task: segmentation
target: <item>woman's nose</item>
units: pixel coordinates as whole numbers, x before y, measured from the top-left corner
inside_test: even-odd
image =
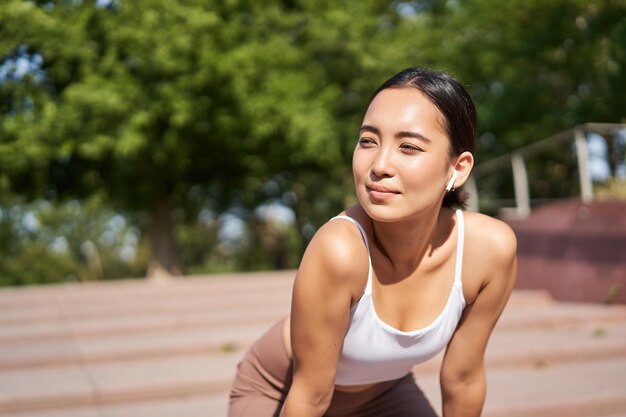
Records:
[[[395,171],[394,167],[393,162],[392,152],[387,149],[381,149],[377,154],[372,166],[372,173],[377,177],[389,177],[394,175]]]

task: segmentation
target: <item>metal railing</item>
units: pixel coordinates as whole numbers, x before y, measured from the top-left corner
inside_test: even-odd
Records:
[[[515,198],[515,206],[513,210],[515,217],[522,218],[527,217],[531,211],[531,200],[528,182],[528,174],[526,168],[526,160],[559,145],[574,142],[579,178],[581,200],[588,203],[594,199],[593,184],[589,166],[589,155],[586,134],[594,132],[604,137],[615,134],[618,130],[626,128],[626,124],[620,123],[585,123],[554,135],[550,137],[487,161],[475,167],[466,185],[470,195],[468,205],[471,210],[480,211],[476,178],[489,175],[500,171],[510,165],[512,169]]]

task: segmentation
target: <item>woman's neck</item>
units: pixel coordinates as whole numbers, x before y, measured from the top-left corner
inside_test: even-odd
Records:
[[[422,262],[433,255],[437,248],[444,244],[450,228],[441,226],[443,215],[447,211],[436,206],[434,209],[409,219],[391,223],[372,221],[373,233],[373,243],[378,250],[390,263],[399,276],[408,276],[419,267]]]

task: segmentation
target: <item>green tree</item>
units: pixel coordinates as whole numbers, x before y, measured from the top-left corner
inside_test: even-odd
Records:
[[[12,204],[0,208],[0,285],[14,285],[37,284],[64,281],[71,282],[97,280],[104,278],[119,278],[139,275],[145,272],[147,261],[145,246],[140,239],[140,232],[131,223],[129,218],[105,208],[96,201],[84,202],[73,200],[60,204],[53,203],[43,200],[38,200],[31,203]]]
[[[0,12],[0,54],[9,60],[19,52],[29,57],[41,57],[41,77],[27,76],[0,83],[3,112],[0,123],[0,185],[4,193],[33,196],[84,197],[96,194],[120,210],[145,214],[152,243],[152,272],[180,273],[171,212],[178,207],[193,212],[189,194],[195,184],[220,208],[239,203],[251,209],[258,201],[260,188],[277,172],[297,172],[288,179],[297,197],[296,208],[301,227],[306,225],[316,206],[304,202],[326,194],[342,196],[321,207],[342,205],[348,171],[347,166],[358,120],[372,85],[398,55],[386,45],[390,33],[384,22],[397,13],[387,2],[240,1],[162,0],[92,2],[82,1],[27,1],[9,0]],[[316,181],[319,172],[325,172],[325,181]]]
[[[180,273],[181,267],[176,252],[176,236],[186,241],[183,262],[202,265],[202,253],[187,250],[202,237],[185,229],[174,230],[177,224],[196,222],[198,211],[209,209],[217,214],[234,207],[242,212],[251,231],[248,261],[237,264],[251,269],[257,261],[267,267],[292,263],[280,239],[298,246],[333,212],[354,201],[349,163],[359,121],[372,91],[382,80],[405,66],[426,65],[452,72],[467,84],[479,107],[480,125],[479,162],[583,122],[624,121],[626,20],[625,0],[555,0],[381,1],[246,0],[38,1],[7,0],[0,12],[0,198],[97,199],[133,216],[152,238],[151,272]],[[256,206],[279,199],[294,208],[299,236],[258,222],[253,215]],[[549,168],[562,174],[559,180],[549,182],[544,193],[567,188],[562,168]],[[215,224],[210,225],[206,245],[219,245]],[[501,175],[488,184],[500,193],[508,191]],[[258,255],[260,246],[269,254]],[[266,231],[275,237],[262,239]]]
[[[402,22],[400,30],[407,34],[421,32],[413,37],[415,53],[420,55],[420,60],[456,74],[468,87],[478,105],[481,138],[477,150],[478,163],[586,122],[623,122],[626,118],[626,100],[621,92],[626,90],[626,4],[624,0],[516,0],[501,2],[490,0],[417,2],[429,5],[424,12]],[[555,166],[553,162],[559,155],[548,155],[528,166],[532,178],[544,178],[532,192],[537,197],[571,196],[571,188],[576,188],[573,172],[563,176],[563,165]],[[509,189],[511,182],[505,174],[480,181],[500,195],[513,194]],[[547,178],[548,170],[562,173]]]

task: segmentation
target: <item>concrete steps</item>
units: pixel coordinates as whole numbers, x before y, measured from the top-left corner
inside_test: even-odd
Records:
[[[288,314],[293,271],[281,272],[178,279],[164,282],[130,281],[4,289],[0,291],[0,416],[20,417],[147,416],[226,416],[228,390],[238,361],[246,348],[274,322]],[[626,307],[554,302],[545,292],[516,290],[493,335],[487,352],[488,392],[484,413],[487,417],[510,416],[596,416],[611,417],[626,416]],[[440,356],[413,369],[416,379],[435,407],[439,408],[438,367]]]

